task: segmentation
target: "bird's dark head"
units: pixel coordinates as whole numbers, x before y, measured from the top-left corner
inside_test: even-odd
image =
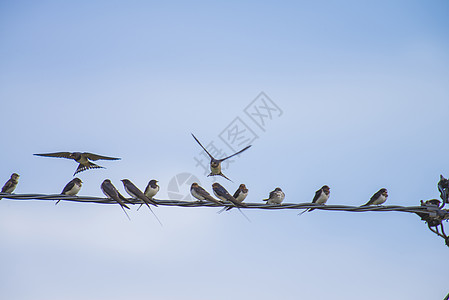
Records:
[[[386,188],[382,188],[381,190],[380,188],[380,192],[383,196],[388,197],[388,192]]]
[[[215,161],[213,161],[210,163],[211,167],[215,168],[219,167],[220,163],[221,162]]]
[[[70,153],[69,156],[71,158],[75,160],[79,160],[81,157],[81,153],[79,152],[72,152],[74,153]]]
[[[18,180],[20,176],[19,174],[15,173],[14,172],[11,176],[11,179],[16,180]]]
[[[212,187],[215,189],[219,188],[222,186],[218,183],[213,183]]]
[[[127,179],[122,179],[121,181],[124,183],[128,183],[131,182]]]
[[[74,178],[74,182],[79,183],[77,184],[82,184],[83,183],[81,179],[77,178]]]
[[[153,179],[151,180],[150,180],[149,184],[151,185],[155,185],[159,182],[158,181]]]
[[[322,189],[326,195],[329,195],[330,193],[330,187],[326,185],[325,184],[322,188]]]
[[[195,188],[199,187],[198,183],[194,182],[193,184],[192,182],[191,188]]]
[[[105,183],[111,183],[111,180],[110,179],[106,179],[102,182]]]
[[[246,189],[246,188],[245,184],[240,184],[239,188],[242,189]]]
[[[282,191],[282,189],[278,187],[277,188],[276,187],[274,191],[278,192],[281,191]]]

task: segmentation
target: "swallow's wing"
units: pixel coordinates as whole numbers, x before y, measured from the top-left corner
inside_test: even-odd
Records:
[[[238,188],[234,194],[233,197],[236,198],[238,197],[240,190],[240,188]]]
[[[73,176],[75,176],[77,173],[82,172],[89,169],[101,168],[105,168],[104,167],[97,165],[93,163],[87,162],[89,163],[88,165],[80,164],[79,163],[78,167],[75,172]]]
[[[214,157],[207,151],[205,147],[203,147],[203,146],[196,137],[192,134],[193,137],[196,141],[203,149],[209,156],[213,161],[214,159]]]
[[[55,153],[50,153],[34,154],[32,154],[36,156],[51,157],[66,158],[70,159],[71,152],[57,152]]]
[[[89,159],[94,161],[99,160],[119,160],[122,158],[109,157],[96,154],[85,152],[82,155]]]
[[[321,195],[322,191],[321,189],[317,191],[316,191],[315,195],[313,199],[312,203],[316,203],[316,202],[319,198]]]
[[[150,204],[157,206],[157,204],[146,196],[144,193],[131,182],[128,182],[126,186],[130,191],[132,193],[137,196],[140,200],[144,201],[147,205]]]
[[[375,193],[366,204],[362,205],[363,206],[368,206],[373,204],[376,199],[380,196],[381,192],[379,191]]]
[[[232,157],[241,153],[251,147],[251,145],[248,146],[241,150],[236,153],[233,154],[225,158],[218,160],[221,162]]]
[[[221,205],[222,203],[218,200],[214,198],[205,190],[201,187],[199,185],[196,189],[196,193],[202,196],[207,200],[214,203],[219,204]]]
[[[8,180],[4,185],[2,188],[2,193],[6,192],[13,184],[11,180]]]
[[[61,193],[62,194],[64,194],[69,191],[73,188],[75,184],[74,180],[71,180],[70,182],[66,184],[66,185]]]

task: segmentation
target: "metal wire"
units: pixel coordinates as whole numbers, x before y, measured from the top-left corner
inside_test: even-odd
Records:
[[[430,230],[445,240],[447,246],[449,247],[449,237],[444,233],[443,221],[449,219],[449,209],[444,209],[440,206],[422,202],[420,206],[411,206],[407,207],[391,205],[387,206],[357,206],[335,205],[322,205],[311,203],[284,203],[280,205],[268,205],[264,203],[245,203],[246,207],[240,207],[240,209],[256,209],[271,210],[294,209],[302,210],[311,208],[320,210],[335,211],[358,212],[399,212],[414,213],[421,217],[427,224]],[[44,195],[46,194],[12,194],[0,193],[0,198],[15,200],[20,200],[69,201],[86,203],[109,204],[118,204],[113,199],[107,198],[83,196],[71,196],[56,194]],[[159,199],[153,199],[159,206],[196,207],[218,207],[231,208],[235,207],[232,203],[226,202],[221,205],[212,202],[202,201],[161,200]],[[129,203],[135,205],[139,205],[143,203],[139,199],[127,198]]]

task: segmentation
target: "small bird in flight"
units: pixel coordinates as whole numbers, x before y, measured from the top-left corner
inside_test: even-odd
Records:
[[[68,182],[61,193],[63,195],[75,196],[80,190],[82,186],[82,182],[81,179],[77,178],[73,178],[69,183]],[[58,200],[55,204],[55,205],[59,203],[62,200]]]
[[[328,201],[330,194],[330,190],[329,186],[325,185],[318,190],[317,190],[313,199],[312,202],[318,204],[323,205]],[[316,208],[309,208],[300,213],[300,214],[304,214],[303,213],[312,211]]]
[[[114,200],[118,203],[119,203],[122,209],[129,220],[130,220],[129,216],[124,209],[125,208],[129,209],[129,207],[122,201],[127,201],[127,199],[122,195],[120,193],[111,182],[109,179],[105,179],[101,185],[101,188],[104,194],[109,198]]]
[[[280,205],[283,201],[285,197],[285,195],[281,188],[278,187],[274,189],[276,190],[271,191],[269,195],[269,198],[265,199],[263,199],[263,201],[267,201],[267,204],[276,204]]]
[[[377,205],[381,205],[385,202],[386,202],[388,195],[387,189],[385,188],[381,188],[379,191],[374,194],[366,204],[362,205],[363,206]]]
[[[231,180],[224,175],[221,170],[221,162],[222,162],[232,157],[241,153],[251,147],[251,145],[247,146],[241,150],[229,156],[222,159],[215,159],[206,149],[192,133],[193,137],[196,141],[203,149],[208,155],[211,159],[210,163],[210,167],[211,173],[207,176],[216,176],[218,175],[223,177],[231,181]]]
[[[18,173],[13,173],[10,178],[4,185],[2,188],[1,192],[10,194],[16,189],[20,175],[16,174]],[[0,200],[2,199],[0,196]]]
[[[218,200],[212,197],[205,189],[198,185],[199,184],[195,182],[193,183],[192,183],[190,191],[192,196],[197,199],[201,201],[206,200],[215,203],[219,205],[222,205],[222,203]]]
[[[122,158],[109,157],[95,154],[86,152],[80,153],[82,152],[58,152],[54,153],[33,154],[37,156],[65,158],[72,159],[76,161],[79,165],[75,172],[73,176],[80,172],[90,169],[101,168],[105,168],[95,164],[89,160],[97,161],[95,160],[119,160]]]

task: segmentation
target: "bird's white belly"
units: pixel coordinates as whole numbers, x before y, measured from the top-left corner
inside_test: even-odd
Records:
[[[75,184],[71,190],[66,193],[66,195],[70,195],[71,196],[75,195],[80,191],[81,187],[81,185]]]
[[[159,190],[159,187],[155,188],[150,188],[146,191],[145,195],[151,199],[152,198],[156,195]]]
[[[373,203],[375,205],[380,205],[384,203],[385,203],[385,202],[387,198],[383,195],[379,196]]]
[[[205,198],[197,193],[195,190],[196,189],[191,189],[191,193],[193,197],[194,196],[196,199],[201,200],[205,200]]]
[[[329,197],[330,196],[326,195],[323,191],[320,196],[317,200],[316,203],[319,204],[325,204],[327,201]]]
[[[244,201],[248,194],[249,193],[239,193],[238,197],[236,199],[237,201],[242,202]]]
[[[285,196],[284,193],[280,192],[276,192],[278,193],[275,193],[274,197],[272,197],[269,201],[268,199],[268,204],[281,204],[283,201]]]

